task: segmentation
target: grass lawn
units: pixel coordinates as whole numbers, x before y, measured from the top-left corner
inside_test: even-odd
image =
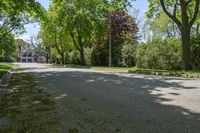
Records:
[[[159,72],[168,73],[183,74],[187,74],[200,75],[200,70],[193,70],[189,71],[179,70],[168,70],[152,69],[148,69],[133,67],[114,67],[98,66],[88,66],[90,65],[83,66],[79,65],[67,64],[68,65],[64,65],[64,67],[71,68],[75,68],[90,69],[95,69],[110,70],[120,70],[118,71],[122,70],[127,71],[125,70],[129,71],[130,70],[135,71],[150,72]],[[63,67],[63,65],[56,65],[54,66],[59,66]]]
[[[64,67],[71,68],[81,68],[85,69],[83,68],[88,69],[98,69],[111,70],[127,70],[127,71],[133,68],[123,67],[114,67],[100,66],[92,66],[88,65],[84,66],[79,65],[67,64],[68,65],[64,65]]]
[[[191,74],[200,75],[200,70],[193,70],[189,71],[181,70],[165,70],[155,69],[151,69],[137,68],[132,68],[129,70],[136,71],[151,72],[159,72],[163,73],[161,72],[165,73],[168,72],[169,73],[184,74]]]
[[[13,65],[11,64],[4,63],[0,63],[0,79],[8,70],[12,69]]]

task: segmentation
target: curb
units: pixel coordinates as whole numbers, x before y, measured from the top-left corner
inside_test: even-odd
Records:
[[[181,74],[170,72],[153,72],[141,71],[133,70],[129,70],[128,73],[142,74],[149,75],[164,76],[174,77],[189,78],[196,79],[200,79],[200,75],[190,74]]]

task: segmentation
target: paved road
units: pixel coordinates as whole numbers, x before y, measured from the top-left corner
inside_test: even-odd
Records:
[[[4,113],[0,113],[0,130],[1,128],[1,121],[7,122],[7,128],[2,128],[2,131],[14,131],[18,132],[22,131],[52,133],[107,133],[200,133],[200,80],[191,80],[145,76],[130,74],[122,72],[97,70],[85,69],[63,68],[59,68],[38,64],[27,64],[17,64],[17,68],[13,74],[9,89],[5,93],[1,104],[4,109]]]

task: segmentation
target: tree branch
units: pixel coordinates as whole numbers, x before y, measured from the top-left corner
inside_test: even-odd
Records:
[[[163,11],[168,15],[166,16],[170,17],[178,26],[180,30],[182,24],[181,23],[176,16],[176,13],[172,15],[166,8],[165,3],[164,5],[164,0],[160,0],[161,5],[163,9]]]
[[[186,2],[188,6],[189,2],[190,4],[192,0],[189,0]]]
[[[191,28],[194,23],[198,15],[199,11],[200,4],[200,0],[194,0],[196,1],[195,10],[191,20],[190,20],[189,25]]]
[[[0,40],[1,40],[15,28],[11,28],[11,29],[2,34],[0,34]]]
[[[7,23],[5,21],[0,27],[0,31],[5,29],[7,25],[8,26],[10,23],[11,25],[11,21]]]
[[[176,16],[177,6],[178,0],[176,0],[176,1],[174,5],[173,15]]]
[[[57,37],[56,33],[54,33],[55,37],[54,36],[55,41],[55,45],[57,50],[59,54],[62,54],[61,50],[59,49],[57,41]]]
[[[71,36],[75,47],[80,51],[80,49],[77,45],[75,40],[74,35],[71,31],[70,33],[70,37]]]

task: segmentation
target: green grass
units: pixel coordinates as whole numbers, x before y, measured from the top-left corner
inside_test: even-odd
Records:
[[[129,70],[137,71],[152,72],[161,72],[165,73],[163,72],[167,73],[166,72],[170,73],[183,74],[191,74],[200,75],[200,70],[193,70],[189,71],[181,70],[165,70],[155,69],[151,69],[137,68],[132,68]]]
[[[90,69],[98,69],[113,70],[127,70],[127,71],[131,69],[127,67],[114,67],[100,66],[92,66],[88,65],[84,66],[79,65],[67,64],[66,66],[65,64],[64,67],[71,68],[75,68]],[[63,66],[63,65],[59,65],[62,66]]]
[[[128,70],[136,71],[151,72],[161,72],[165,73],[169,72],[167,73],[183,74],[189,74],[200,75],[200,70],[193,70],[189,71],[179,70],[168,70],[152,69],[147,69],[134,67],[128,68],[130,67],[115,67],[99,66],[92,66],[88,65],[84,66],[79,65],[67,64],[66,66],[65,64],[64,67],[71,68],[75,68],[88,69],[96,69],[111,70],[125,70],[130,71]],[[56,65],[54,66],[59,66],[63,67],[63,66],[64,65]]]
[[[0,63],[0,79],[8,70],[12,69],[13,65],[11,64],[4,63]]]

